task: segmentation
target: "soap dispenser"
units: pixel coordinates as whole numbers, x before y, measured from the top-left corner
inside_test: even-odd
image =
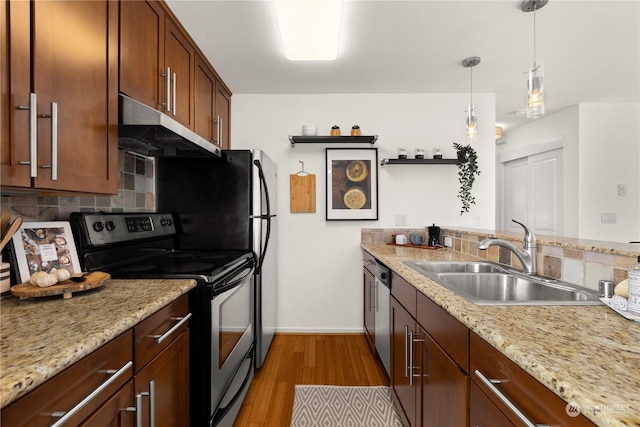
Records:
[[[629,292],[628,305],[628,311],[640,314],[640,256],[638,256],[637,263],[632,265],[628,270],[628,288]]]

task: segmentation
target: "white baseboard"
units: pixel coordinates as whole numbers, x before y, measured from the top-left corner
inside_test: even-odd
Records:
[[[297,328],[293,327],[291,328],[277,328],[276,333],[293,333],[316,334],[360,334],[364,333],[364,328]]]

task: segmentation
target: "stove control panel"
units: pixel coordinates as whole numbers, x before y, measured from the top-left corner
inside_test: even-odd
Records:
[[[163,213],[86,213],[81,215],[82,232],[86,234],[87,240],[93,246],[123,242],[128,242],[147,238],[168,236],[175,235],[176,232],[173,218],[171,214]]]

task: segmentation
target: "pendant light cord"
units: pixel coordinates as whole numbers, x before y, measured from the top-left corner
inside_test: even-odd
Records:
[[[534,5],[533,16],[533,69],[535,70],[537,69],[536,52],[536,13],[538,6],[537,1]]]

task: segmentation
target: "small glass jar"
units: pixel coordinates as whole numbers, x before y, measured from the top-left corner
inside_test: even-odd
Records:
[[[398,158],[401,159],[407,159],[407,150],[404,148],[398,148]]]
[[[418,159],[424,159],[424,149],[422,148],[416,148],[415,151],[415,158]]]
[[[433,151],[433,159],[441,159],[443,158],[442,153],[440,148],[434,148]]]
[[[333,125],[330,132],[330,136],[340,136],[341,134],[340,127],[336,125]]]
[[[361,130],[359,126],[358,125],[354,125],[351,129],[351,136],[360,136],[361,134]]]

